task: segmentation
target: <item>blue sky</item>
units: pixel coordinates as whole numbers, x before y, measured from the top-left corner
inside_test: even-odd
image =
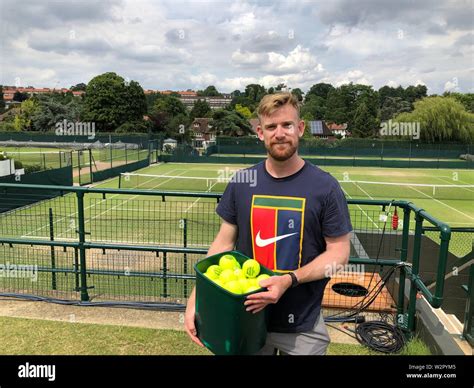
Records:
[[[268,87],[282,82],[292,89],[298,87],[306,92],[316,82],[329,82],[335,85],[350,82],[368,84],[378,88],[386,84],[393,86],[422,83],[428,87],[429,93],[442,93],[446,90],[474,93],[474,0],[439,1],[435,0],[419,0],[377,1],[373,0],[293,1],[181,1],[126,0],[78,1],[23,0],[21,4],[8,0],[0,0],[0,84],[45,87],[67,87],[80,82],[87,83],[93,76],[112,70],[127,79],[138,81],[144,88],[182,90],[203,88],[212,83],[223,93],[244,88],[247,83],[260,83]]]

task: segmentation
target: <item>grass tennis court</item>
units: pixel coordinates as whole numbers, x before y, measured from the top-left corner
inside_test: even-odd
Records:
[[[340,181],[342,187],[348,198],[379,199],[392,199],[412,201],[436,217],[452,226],[465,226],[474,224],[474,172],[468,170],[416,169],[372,168],[358,167],[321,167]],[[117,180],[107,182],[97,187],[114,187],[151,189],[158,185],[159,190],[198,191],[222,192],[227,184],[223,181],[233,172],[246,165],[189,164],[169,163],[149,167],[138,172],[129,174],[124,174]]]
[[[348,198],[381,199],[394,199],[411,201],[451,226],[468,226],[474,224],[474,173],[470,171],[377,168],[325,167],[324,169],[338,179]],[[100,194],[92,194],[87,196],[85,207],[86,226],[94,229],[94,239],[101,241],[143,242],[154,243],[158,233],[162,239],[172,244],[181,240],[172,234],[182,235],[182,227],[174,215],[180,213],[189,214],[188,227],[189,234],[202,242],[202,247],[211,241],[202,241],[203,233],[199,229],[200,219],[219,221],[214,212],[215,205],[200,205],[210,202],[216,203],[215,199],[196,198],[174,198],[174,210],[164,204],[161,197],[130,195],[109,195],[105,201]],[[150,166],[134,173],[126,174],[99,184],[94,187],[147,189],[181,191],[222,192],[227,184],[225,180],[229,178],[233,171],[247,166],[241,165],[194,164],[167,163]],[[50,238],[49,218],[43,209],[52,208],[54,220],[54,232],[56,238],[76,238],[75,227],[75,220],[77,213],[75,196],[71,194],[1,215],[0,232],[6,236],[20,236],[24,238]],[[375,227],[380,227],[380,221],[367,215],[366,223]],[[4,219],[12,216],[25,221],[12,225]],[[120,235],[114,234],[115,229],[121,229]],[[357,205],[358,209],[365,209],[363,205]],[[166,223],[166,228],[161,226],[160,222]]]
[[[199,197],[173,197],[149,196],[123,193],[88,193],[84,198],[86,242],[197,248],[206,249],[213,240],[221,223],[215,212],[216,199]],[[469,226],[474,222],[472,203],[474,187],[465,186],[474,184],[473,172],[467,171],[331,167],[326,169],[339,180],[348,197],[368,199],[399,199],[412,201],[451,226]],[[184,300],[192,288],[193,280],[184,278],[172,278],[173,274],[193,274],[193,264],[203,256],[198,254],[157,254],[153,252],[128,251],[111,248],[103,249],[92,248],[87,253],[88,284],[96,287],[89,292],[95,297],[136,300],[170,301],[170,295],[177,300]],[[78,215],[76,194],[70,193],[0,214],[0,234],[5,238],[65,241],[77,241]],[[150,166],[142,170],[105,181],[94,187],[103,188],[125,188],[182,191],[223,192],[230,174],[245,165],[164,163]],[[78,276],[74,272],[79,260],[73,248],[54,248],[55,268],[70,272],[53,276],[49,271],[41,272],[34,284],[27,279],[6,278],[1,281],[5,289],[23,290],[35,293],[78,297],[74,290],[78,283]],[[380,206],[350,205],[351,217],[354,229],[373,236],[366,248],[377,244],[384,224],[383,212]],[[40,267],[49,268],[53,265],[51,247],[20,245],[11,247],[7,244],[0,248],[0,262],[35,263]],[[160,274],[164,267],[171,278],[166,281],[149,277],[150,273]],[[388,240],[383,249],[393,257],[396,240]],[[131,270],[136,276],[123,276]]]
[[[78,152],[72,149],[62,148],[17,147],[0,146],[0,150],[6,153],[9,157],[21,162],[25,167],[37,165],[44,169],[57,168],[72,164],[75,169],[79,163],[79,159],[81,159],[81,166],[86,167],[90,165],[89,156],[84,153],[84,156],[78,157]],[[106,148],[100,149],[92,149],[92,158],[93,168],[97,169],[93,163],[111,163],[114,165],[122,164],[140,160],[147,156],[148,150],[142,149]]]

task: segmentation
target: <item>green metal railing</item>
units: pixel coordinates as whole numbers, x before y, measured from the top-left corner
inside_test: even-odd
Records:
[[[194,283],[193,265],[205,255],[221,223],[214,209],[222,194],[216,193],[169,192],[150,190],[88,188],[82,187],[0,184],[0,263],[14,261],[20,265],[37,262],[38,285],[33,286],[23,279],[7,278],[0,279],[1,293],[35,294],[67,299],[79,298],[83,302],[93,300],[129,300],[168,303],[183,308]],[[367,239],[366,247],[372,249],[369,255],[351,253],[350,263],[369,265],[382,269],[401,265],[399,275],[399,289],[394,295],[399,326],[409,332],[413,332],[415,327],[415,312],[417,295],[421,293],[433,307],[438,308],[443,303],[444,280],[451,228],[411,202],[400,201],[348,199],[355,235]],[[419,272],[422,253],[422,235],[425,228],[437,231],[439,240],[437,255],[438,262],[436,286],[433,293],[426,285]],[[392,206],[403,210],[401,230],[387,230],[385,239],[378,216]],[[40,193],[45,190],[58,192],[55,199],[43,198]],[[19,194],[14,198],[5,195],[11,190],[25,190],[24,199]],[[409,298],[405,307],[404,285],[407,279],[410,285]],[[375,253],[379,241],[383,241],[380,258]],[[414,231],[409,224],[413,216],[415,223]],[[6,205],[3,198],[10,198]]]
[[[474,346],[474,327],[473,323],[474,317],[474,264],[470,266],[469,274],[469,278],[468,285],[464,285],[463,288],[467,294],[466,306],[464,322],[463,337],[469,342],[471,346]]]

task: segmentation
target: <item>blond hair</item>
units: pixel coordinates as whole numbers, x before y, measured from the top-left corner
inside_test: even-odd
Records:
[[[280,92],[278,93],[265,95],[260,102],[257,109],[257,113],[260,120],[262,116],[268,116],[274,113],[276,110],[285,105],[291,105],[297,110],[298,119],[300,115],[299,102],[296,96],[289,92]]]

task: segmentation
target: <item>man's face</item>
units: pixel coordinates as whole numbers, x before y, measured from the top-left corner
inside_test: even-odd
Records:
[[[271,116],[262,116],[260,125],[257,128],[258,138],[263,141],[268,152],[272,158],[278,161],[285,161],[292,157],[297,152],[300,137],[303,136],[305,124],[303,120],[299,120],[296,109],[292,106],[288,104],[279,108]]]

